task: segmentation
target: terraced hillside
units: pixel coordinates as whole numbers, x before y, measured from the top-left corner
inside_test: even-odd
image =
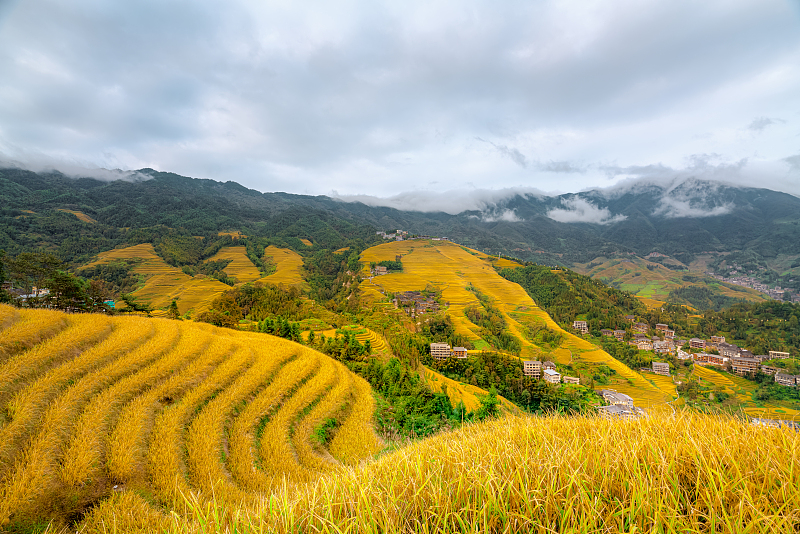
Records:
[[[63,523],[82,516],[90,507],[121,499],[137,501],[142,517],[161,514],[163,509],[184,510],[183,496],[193,495],[202,502],[215,497],[230,503],[254,504],[274,490],[314,481],[322,474],[370,457],[383,446],[370,427],[375,405],[369,385],[335,360],[296,343],[262,334],[238,332],[204,324],[168,320],[20,310],[0,304],[0,404],[3,420],[0,429],[0,529],[30,528],[54,518]]]
[[[632,370],[596,346],[562,329],[531,298],[522,287],[499,276],[493,267],[487,255],[446,241],[413,240],[383,244],[366,250],[361,257],[367,270],[369,263],[395,259],[396,255],[402,255],[403,271],[365,279],[360,286],[365,299],[375,301],[386,300],[387,293],[426,289],[429,284],[441,290],[442,298],[458,332],[472,341],[478,349],[489,346],[481,337],[480,328],[469,320],[465,313],[466,307],[480,303],[475,293],[467,288],[471,286],[489,297],[500,311],[508,325],[508,330],[522,342],[521,358],[526,359],[549,359],[564,364],[580,362],[592,368],[604,365],[616,371],[612,387],[631,396],[643,407],[655,406],[672,400],[672,396],[650,383],[639,373]],[[544,326],[562,335],[562,342],[555,348],[540,346],[529,340],[526,333],[531,327]],[[368,276],[366,269],[363,275]]]
[[[170,266],[156,254],[152,244],[147,243],[128,247],[116,249],[99,254],[91,263],[84,265],[82,269],[119,262],[131,263],[133,272],[142,278],[143,284],[131,294],[141,301],[150,304],[156,316],[164,315],[167,308],[174,299],[181,314],[190,312],[197,314],[209,309],[213,300],[225,291],[229,290],[230,286],[201,274],[191,276],[185,273],[179,268]],[[247,256],[244,246],[223,247],[218,253],[211,257],[210,261],[231,260],[224,270],[228,276],[235,278],[238,284],[260,281],[273,284],[296,285],[302,286],[304,282],[301,275],[302,257],[294,251],[269,245],[265,251],[265,258],[273,263],[276,271],[264,278]]]
[[[645,299],[666,300],[671,290],[683,287],[707,287],[717,294],[732,298],[756,302],[767,300],[766,296],[753,289],[721,283],[704,274],[699,263],[688,266],[669,258],[660,258],[661,263],[634,256],[623,258],[596,258],[590,262],[574,265],[573,269],[577,272],[600,280],[609,285],[632,293]]]
[[[140,300],[148,303],[155,309],[166,309],[174,299],[176,301],[181,314],[191,310],[197,313],[207,310],[214,298],[231,287],[221,282],[202,276],[189,276],[180,269],[169,265],[155,253],[152,244],[147,243],[113,250],[99,254],[94,261],[84,266],[86,268],[121,261],[133,262],[133,271],[144,279],[144,284],[132,294]]]
[[[287,285],[294,285],[301,286],[305,284],[301,273],[301,269],[303,265],[303,258],[297,253],[291,250],[277,247],[270,245],[264,250],[264,258],[270,262],[275,266],[275,272],[265,277],[261,278],[261,281],[278,285],[282,284]]]

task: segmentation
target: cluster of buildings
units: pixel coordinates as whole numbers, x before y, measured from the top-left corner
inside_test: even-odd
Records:
[[[604,389],[597,392],[608,404],[607,405],[598,407],[598,411],[603,418],[635,419],[647,416],[646,412],[641,408],[634,406],[633,399],[628,395],[611,390]]]
[[[736,276],[726,277],[710,272],[706,272],[707,275],[724,282],[745,287],[751,288],[766,294],[771,298],[776,300],[800,302],[800,294],[791,295],[788,289],[783,289],[779,286],[772,288],[753,277],[745,276]],[[733,271],[734,275],[737,272]]]
[[[434,241],[449,241],[449,238],[445,237],[434,237],[427,235],[410,235],[407,231],[397,230],[394,232],[377,231],[376,234],[380,236],[384,239],[400,241],[411,239],[430,239]]]
[[[468,356],[468,352],[466,348],[462,347],[455,347],[451,348],[449,344],[445,343],[430,343],[430,352],[432,357],[437,360],[442,361],[449,358],[466,359]]]
[[[724,336],[712,336],[710,341],[694,338],[689,341],[690,347],[704,350],[696,353],[688,353],[679,349],[677,355],[678,359],[692,359],[695,364],[706,365],[712,365],[725,368],[729,368],[735,373],[741,375],[748,375],[760,372],[774,376],[776,383],[791,387],[800,386],[800,375],[786,374],[782,368],[763,364],[764,361],[790,358],[790,353],[782,351],[769,351],[767,355],[754,355],[751,351],[739,347],[734,344],[726,343]],[[718,354],[705,352],[705,349],[715,349]]]
[[[562,383],[579,385],[581,380],[577,377],[563,376],[556,371],[556,364],[551,361],[544,362],[532,360],[525,360],[523,363],[523,372],[524,376],[532,377],[538,379],[544,379],[547,383],[557,384]]]
[[[421,291],[405,291],[407,292],[397,293],[392,301],[395,307],[403,309],[406,314],[412,317],[427,313],[434,313],[439,311],[440,307],[438,302],[431,296],[425,296]]]

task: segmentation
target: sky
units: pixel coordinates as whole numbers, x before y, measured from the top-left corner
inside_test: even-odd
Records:
[[[130,176],[127,171],[148,167],[194,177],[237,182],[256,190],[329,195],[408,207],[421,197],[441,199],[441,203],[479,196],[496,198],[522,191],[558,193],[616,186],[638,180],[670,180],[695,177],[774,189],[800,196],[800,3],[796,0],[705,0],[423,1],[266,1],[146,0],[131,2],[93,0],[0,0],[0,162],[37,170],[56,169],[69,174],[111,178]]]

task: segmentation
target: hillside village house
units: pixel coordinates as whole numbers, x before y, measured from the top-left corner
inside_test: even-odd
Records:
[[[770,375],[775,375],[780,372],[782,371],[782,369],[777,367],[769,366],[762,365],[760,369],[762,373]]]
[[[721,343],[725,343],[725,337],[723,336],[711,336],[710,338],[711,342],[717,344]]]
[[[545,369],[543,372],[543,377],[546,382],[553,384],[557,384],[561,382],[561,375],[556,371],[552,369]]]
[[[455,358],[462,359],[466,359],[468,356],[468,351],[466,348],[462,347],[455,347],[452,349],[452,353]]]
[[[798,384],[798,380],[800,377],[800,375],[791,375],[783,373],[776,373],[775,378],[775,382],[781,385],[792,387],[794,387]]]
[[[579,385],[580,383],[580,378],[578,377],[562,376],[562,382],[566,384],[572,384]]]
[[[578,331],[582,333],[580,334],[585,334],[589,332],[588,324],[587,321],[583,320],[577,320],[573,322],[573,328]]]
[[[602,390],[601,393],[605,401],[612,405],[633,406],[633,399],[629,396],[623,393],[619,393],[613,390]]]
[[[670,368],[669,363],[665,362],[660,362],[652,361],[652,369],[655,374],[666,376],[670,376]]]
[[[691,349],[692,348],[701,348],[699,349],[705,348],[706,344],[706,341],[702,339],[697,338],[693,338],[689,341]]]
[[[738,357],[740,353],[739,347],[735,345],[722,342],[718,346],[718,350],[721,355],[729,358]]]
[[[678,348],[676,353],[676,357],[680,360],[685,360],[692,359],[692,354],[688,352],[683,351],[682,349]]]
[[[635,332],[647,333],[649,329],[649,325],[647,323],[643,323],[639,322],[641,323],[636,323],[632,326],[632,330]]]
[[[528,376],[534,377],[537,379],[541,378],[542,362],[538,361],[527,360],[523,362],[523,375]]]
[[[667,324],[659,323],[657,324],[656,325],[656,330],[660,332],[663,332],[669,329]]]
[[[554,362],[550,361],[547,361],[543,363],[542,368],[546,370],[548,369],[552,370],[556,370],[556,365]]]
[[[613,334],[616,340],[621,341],[623,341],[625,334],[625,330],[614,330]]]
[[[382,266],[376,266],[375,269],[375,274],[378,275],[385,275],[388,273],[387,268],[388,267]]]
[[[664,331],[664,337],[669,339],[673,339],[675,336],[675,331],[673,330],[668,329]]]
[[[741,375],[746,374],[753,374],[757,372],[760,366],[760,360],[755,358],[741,357],[731,358],[731,364],[734,372]]]
[[[434,359],[439,360],[443,360],[448,359],[451,355],[451,348],[449,344],[445,343],[431,343],[430,346],[431,355]]]
[[[601,331],[601,335],[604,336],[609,336],[609,337],[614,335],[614,331],[609,329],[602,329]]]
[[[635,316],[633,315],[627,315],[624,317],[626,321],[632,322],[635,320]]]
[[[791,356],[788,352],[774,351],[769,351],[769,359],[787,359]]]

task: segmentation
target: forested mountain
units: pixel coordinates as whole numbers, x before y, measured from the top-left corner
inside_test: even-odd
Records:
[[[671,187],[642,183],[622,189],[587,192],[557,196],[517,195],[488,205],[483,211],[467,211],[457,214],[406,211],[337,200],[329,197],[257,192],[230,181],[224,183],[143,169],[136,175],[147,179],[107,182],[84,178],[75,179],[56,173],[38,173],[17,169],[4,169],[0,171],[0,247],[10,252],[31,247],[46,247],[66,258],[85,257],[131,237],[124,229],[148,228],[161,225],[199,235],[229,229],[252,235],[307,239],[330,248],[343,242],[343,236],[369,238],[377,230],[403,229],[418,234],[445,236],[471,247],[544,263],[570,266],[602,256],[665,254],[687,264],[700,254],[735,252],[756,262],[768,263],[778,258],[788,258],[785,271],[800,273],[800,263],[791,259],[800,257],[800,198],[764,189],[734,187],[718,183],[689,180]],[[59,209],[83,213],[96,223],[84,223],[71,213]]]

